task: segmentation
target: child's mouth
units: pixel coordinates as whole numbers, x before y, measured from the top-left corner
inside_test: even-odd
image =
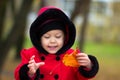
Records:
[[[47,47],[51,50],[56,50],[57,46],[49,46]]]

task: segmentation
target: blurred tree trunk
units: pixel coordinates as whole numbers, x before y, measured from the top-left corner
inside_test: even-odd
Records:
[[[33,0],[23,0],[23,2],[19,11],[18,13],[17,11],[17,14],[15,16],[14,22],[15,21],[12,28],[10,32],[7,36],[5,40],[1,43],[0,48],[0,54],[1,52],[0,61],[0,65],[1,63],[0,70],[1,73],[3,65],[5,58],[6,60],[6,56],[7,56],[9,51],[11,47],[11,46],[15,45],[18,41],[17,41],[20,35],[24,33],[25,32],[23,32],[26,26],[26,19],[27,15],[29,12],[31,8],[31,3],[32,5]]]
[[[17,43],[15,44],[16,48],[16,52],[15,59],[20,59],[20,54],[19,54],[23,46],[24,41],[25,37],[25,32],[27,24],[26,26],[27,21],[26,23],[27,20],[27,16],[31,8],[33,1],[34,0],[29,0],[29,4],[27,3],[21,5],[21,7],[25,5],[26,4],[27,4],[26,7],[21,8],[20,12],[22,12],[22,9],[25,9],[26,11],[24,15],[23,13],[24,17],[20,18],[22,19],[20,20],[22,24],[20,25],[13,25],[15,26],[19,26],[19,27],[23,26],[22,32],[17,39]],[[15,23],[16,23],[16,22],[15,21]]]
[[[4,26],[5,17],[6,13],[5,15],[7,6],[8,3],[8,0],[1,0],[0,3],[0,49],[1,51],[2,41],[3,41],[2,37]],[[1,55],[0,58],[1,60],[1,57],[5,58]],[[0,50],[0,54],[3,54],[1,52]],[[2,62],[0,59],[0,64]],[[0,69],[0,73],[1,71],[3,69]],[[1,76],[0,75],[0,80],[1,80]],[[1,67],[1,66],[0,65],[0,67]]]
[[[16,52],[15,59],[20,59],[20,53],[19,55],[21,48],[22,50],[24,39],[24,35],[25,29],[24,27],[23,32],[19,37],[16,44],[15,43]],[[10,5],[13,18],[15,20],[16,10],[15,9],[16,5],[15,7],[15,0],[10,0]],[[23,21],[27,19],[22,19],[24,20],[20,20],[21,22],[21,23],[25,23],[24,26],[26,26],[26,21],[24,22],[21,21]],[[15,22],[17,21],[14,21],[14,23]],[[20,24],[19,26],[21,26]],[[29,4],[29,6],[30,6],[30,5]],[[25,17],[24,16],[24,18],[25,18]]]
[[[84,40],[85,34],[85,32],[87,27],[87,23],[89,11],[91,0],[77,0],[75,4],[74,10],[71,16],[71,20],[73,21],[78,14],[84,15],[83,16],[83,22],[81,28],[80,26],[81,30],[80,28],[81,32],[80,30],[79,41],[79,47],[82,53],[84,50],[83,51],[84,47],[84,43],[85,39]]]
[[[20,59],[20,52],[23,46],[23,45],[25,38],[25,28],[23,28],[23,33],[18,37],[17,42],[15,45],[16,46],[16,50],[15,59]],[[26,26],[26,22],[25,25],[23,26]]]
[[[82,8],[84,11],[83,10],[83,15],[84,19],[83,17],[83,23],[81,29],[81,34],[80,32],[81,36],[78,38],[80,38],[79,41],[80,39],[79,43],[80,41],[80,46],[79,46],[82,52],[83,50],[84,52],[84,47],[85,35],[87,26],[88,18],[89,11],[91,0],[84,0],[84,4]]]
[[[16,53],[17,53],[15,57],[15,59],[20,59],[20,54],[19,54],[23,46],[24,41],[25,37],[25,33],[24,35],[25,31],[25,27],[23,30],[23,32],[19,37],[16,44]],[[41,0],[40,3],[40,8],[44,6],[45,6],[45,0]],[[24,26],[26,26],[26,19],[24,19],[24,21],[23,19],[21,23],[24,23]],[[31,4],[29,4],[29,7],[33,5]],[[14,5],[12,7],[14,12]],[[12,4],[14,4],[13,2]],[[27,8],[27,10],[28,10],[28,9]],[[19,26],[20,26],[20,25],[19,24]]]
[[[1,0],[0,3],[0,45],[2,42],[2,36],[3,30],[4,26],[3,28],[4,24],[5,16],[7,4],[8,2],[8,0]]]
[[[8,0],[10,1],[10,5],[13,18],[15,17],[13,16],[17,14],[16,13],[15,6],[16,8],[15,4],[15,0]]]
[[[41,0],[40,7],[40,8],[44,6],[45,6],[45,4],[46,0]]]
[[[82,14],[80,13],[81,11],[81,4],[84,2],[82,0],[79,0],[75,1],[75,4],[74,9],[71,15],[71,20],[74,21],[75,17],[79,15],[77,14]]]

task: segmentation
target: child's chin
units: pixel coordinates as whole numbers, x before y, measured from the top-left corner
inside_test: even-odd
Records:
[[[56,51],[49,51],[49,54],[56,54]]]
[[[51,52],[48,54],[57,54],[55,52]]]

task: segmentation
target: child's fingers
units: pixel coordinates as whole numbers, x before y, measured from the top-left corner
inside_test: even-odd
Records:
[[[44,65],[46,63],[44,62],[40,62],[38,63],[37,64],[38,68],[39,67]]]
[[[34,55],[29,59],[32,60],[35,58],[35,55]]]
[[[84,57],[88,55],[84,53],[79,53],[75,55],[77,56]]]
[[[34,61],[35,55],[33,55],[30,59],[30,61],[28,63],[30,64],[35,63],[35,59]]]
[[[87,59],[88,57],[88,55],[84,53],[80,53],[76,55],[76,58],[79,59]]]
[[[36,62],[34,60],[30,60],[28,63],[30,64]]]
[[[34,64],[28,64],[28,66],[30,69],[33,65]]]
[[[87,54],[83,53],[79,53],[81,54],[76,55],[76,59],[77,59],[79,63],[89,63],[90,61]]]

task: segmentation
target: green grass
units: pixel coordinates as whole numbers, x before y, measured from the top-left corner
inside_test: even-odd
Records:
[[[29,37],[25,36],[27,37],[25,37],[24,48],[29,48],[33,46],[31,41]]]
[[[120,55],[120,44],[115,44],[111,43],[107,44],[109,43],[98,43],[90,42],[86,42],[84,46],[84,52],[88,54],[91,54],[99,56],[105,56],[103,57],[107,56],[105,57],[109,56],[113,56],[111,57],[115,56],[113,57],[119,57]],[[73,48],[77,46],[79,43],[76,42],[73,47]]]
[[[99,71],[96,77],[93,79],[91,80],[120,80],[120,75],[119,77],[120,71],[119,72],[120,65],[119,60],[120,62],[120,44],[115,44],[111,43],[107,44],[109,43],[98,43],[90,42],[86,42],[84,46],[84,52],[88,54],[90,54],[96,56],[97,60],[98,59],[100,69],[99,67]],[[73,46],[74,49],[79,43],[76,42]]]
[[[85,48],[86,51],[92,51],[96,53],[103,52],[101,53],[108,54],[108,53],[111,54],[119,54],[120,52],[120,45],[118,44],[112,44],[98,43],[86,43]]]

